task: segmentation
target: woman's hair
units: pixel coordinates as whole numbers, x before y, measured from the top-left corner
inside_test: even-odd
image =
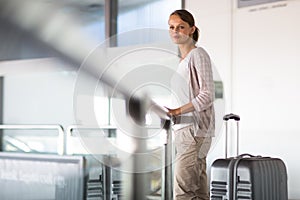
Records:
[[[193,34],[193,39],[195,42],[196,43],[198,41],[199,37],[199,30],[195,25],[195,21],[193,15],[189,12],[186,10],[182,9],[180,10],[176,10],[170,14],[170,16],[175,15],[179,16],[183,21],[187,22],[190,26],[191,27],[195,26],[196,29],[194,33]]]

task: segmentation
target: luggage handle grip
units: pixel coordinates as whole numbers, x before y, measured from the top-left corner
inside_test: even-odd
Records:
[[[236,121],[240,121],[240,116],[232,113],[225,115],[223,118],[224,121],[229,121],[227,120],[234,119]]]
[[[230,119],[234,119],[237,123],[237,133],[236,137],[237,141],[236,148],[236,152],[237,154],[235,155],[239,155],[239,127],[238,125],[240,120],[240,116],[232,113],[228,114],[226,114],[223,118],[224,122],[225,120],[226,127],[225,144],[225,158],[229,157],[227,156],[228,146],[228,128],[227,124]]]

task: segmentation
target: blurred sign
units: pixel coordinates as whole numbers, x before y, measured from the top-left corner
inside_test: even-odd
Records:
[[[47,154],[29,154],[7,153],[0,152],[0,199],[16,199],[20,200],[37,199],[73,200],[82,200],[84,195],[84,167],[85,165],[83,156],[62,156]]]
[[[253,6],[261,4],[276,2],[281,1],[286,1],[284,0],[238,0],[238,8],[240,8],[249,6]]]

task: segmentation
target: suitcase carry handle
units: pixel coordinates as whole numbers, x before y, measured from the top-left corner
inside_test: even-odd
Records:
[[[261,157],[259,156],[255,156],[251,154],[246,153],[244,154],[239,155],[235,158],[240,158],[251,157],[249,158],[257,157]]]
[[[232,113],[228,114],[226,114],[223,118],[223,119],[225,122],[226,129],[225,136],[225,158],[228,158],[227,154],[228,152],[228,121],[231,119],[235,120],[237,124],[237,133],[236,140],[237,138],[236,145],[236,155],[239,155],[239,126],[240,116]]]

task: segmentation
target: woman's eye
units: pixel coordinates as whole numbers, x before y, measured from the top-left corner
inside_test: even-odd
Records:
[[[169,29],[173,30],[175,28],[172,26],[170,26]]]
[[[180,26],[180,29],[184,29],[185,27],[184,26]]]

